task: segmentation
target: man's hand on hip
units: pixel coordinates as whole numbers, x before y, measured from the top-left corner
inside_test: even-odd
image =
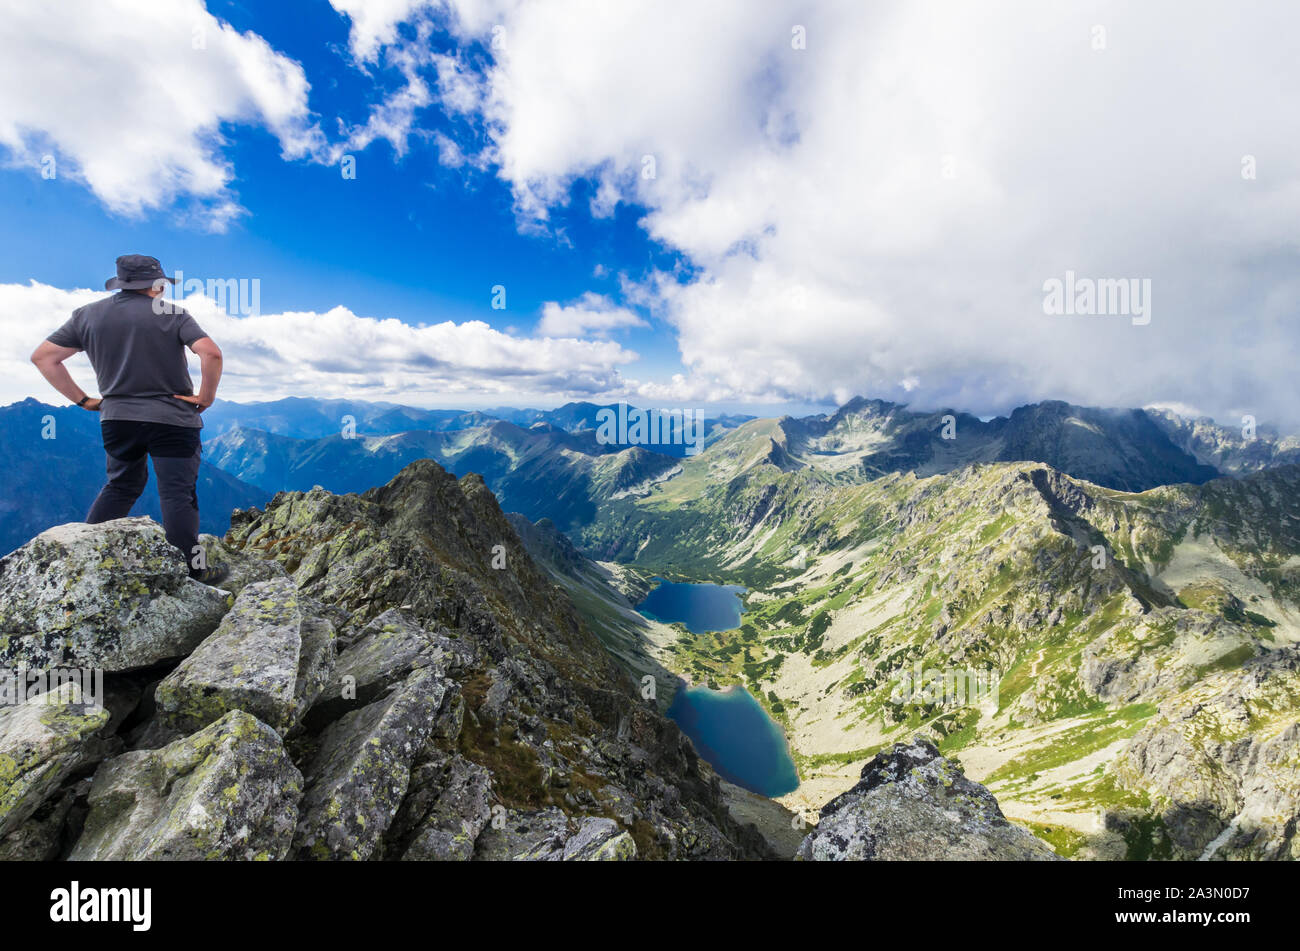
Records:
[[[80,405],[85,409],[94,412],[100,411],[102,399],[98,398],[90,398]]]
[[[209,402],[205,402],[198,396],[174,394],[174,397],[191,404],[196,407],[197,411],[201,413],[212,404]]]

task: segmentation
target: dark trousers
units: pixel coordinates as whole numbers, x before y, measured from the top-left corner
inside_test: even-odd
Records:
[[[102,420],[101,427],[107,462],[107,483],[96,498],[85,520],[93,524],[127,516],[144,489],[148,478],[146,457],[152,458],[160,499],[163,525],[167,541],[183,553],[191,575],[199,573],[194,560],[198,544],[199,514],[196,486],[201,454],[200,429],[161,423],[124,420]]]

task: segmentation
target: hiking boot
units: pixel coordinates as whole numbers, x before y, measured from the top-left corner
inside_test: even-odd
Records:
[[[205,585],[216,587],[229,576],[230,571],[227,565],[212,565],[201,570],[190,574],[191,578]]]

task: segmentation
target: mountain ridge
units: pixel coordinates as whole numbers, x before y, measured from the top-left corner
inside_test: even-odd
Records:
[[[430,457],[461,472],[480,471],[507,506],[533,519],[550,518],[578,537],[607,502],[646,493],[699,467],[698,458],[681,456],[682,447],[605,445],[596,440],[594,403],[572,403],[553,411],[517,411],[518,423],[477,412],[414,409],[396,404],[293,398],[262,404],[219,403],[208,411],[200,495],[205,530],[224,531],[224,510],[259,503],[266,494],[321,485],[345,493],[382,485],[413,459]],[[902,404],[857,396],[828,415],[803,417],[719,417],[711,426],[704,453],[714,468],[709,477],[728,481],[739,467],[770,465],[782,471],[808,470],[834,482],[865,482],[892,472],[911,471],[924,476],[979,462],[1037,461],[1105,487],[1135,490],[1182,482],[1201,483],[1220,474],[1238,475],[1300,460],[1300,437],[1281,437],[1264,429],[1249,439],[1204,419],[1186,420],[1166,410],[1101,410],[1052,401],[1028,405],[986,421],[955,411],[914,412]],[[66,506],[53,510],[45,493],[36,493],[40,419],[47,414],[72,427],[76,444],[63,454],[78,475],[67,482],[89,500],[102,454],[89,419],[30,399],[0,409],[0,429],[10,431],[9,483],[19,487],[9,505],[32,509],[6,530],[0,523],[0,546],[14,547],[43,528],[79,514]],[[156,515],[152,491],[146,490],[142,510]],[[343,425],[343,412],[354,415],[356,434]],[[253,421],[290,431],[278,432],[249,425]]]

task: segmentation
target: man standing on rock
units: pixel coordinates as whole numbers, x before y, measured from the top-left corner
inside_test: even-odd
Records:
[[[209,585],[221,581],[228,569],[206,566],[198,541],[199,513],[196,486],[201,454],[201,413],[213,403],[222,370],[222,352],[184,309],[162,298],[166,283],[174,283],[154,257],[132,254],[117,258],[117,276],[106,281],[105,288],[119,292],[80,308],[36,349],[31,359],[48,382],[75,405],[100,413],[108,480],[91,507],[85,522],[98,523],[127,516],[149,479],[146,456],[153,459],[166,538],[185,555],[191,577]],[[102,398],[91,398],[77,385],[63,364],[66,359],[85,350],[94,371]],[[187,346],[200,357],[202,377],[198,395],[194,395],[185,350]]]

